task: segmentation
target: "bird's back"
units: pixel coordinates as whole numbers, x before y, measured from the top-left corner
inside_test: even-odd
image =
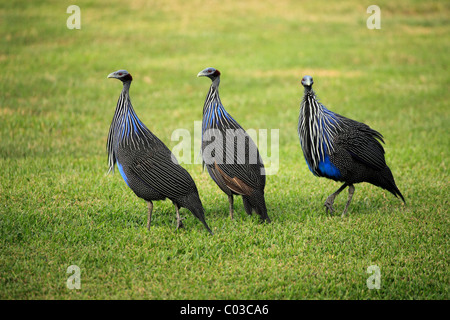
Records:
[[[335,144],[344,148],[353,158],[376,170],[381,170],[386,166],[384,149],[381,143],[384,143],[382,134],[366,125],[366,124],[340,116],[339,116],[344,124],[342,131],[337,134],[335,140]]]
[[[202,141],[202,153],[205,164],[210,175],[223,191],[227,193],[222,183],[227,184],[236,194],[246,194],[252,189],[263,190],[265,185],[264,165],[256,145],[247,133],[232,116],[228,114],[222,106],[219,106],[217,110],[210,111],[204,115]],[[220,177],[225,177],[225,181]]]
[[[182,167],[178,163],[175,157],[163,142],[156,138],[142,143],[136,147],[129,145],[120,146],[117,151],[117,162],[120,163],[125,174],[124,178],[131,189],[140,197],[147,200],[162,200],[167,198],[185,207],[184,199],[193,193],[198,194],[195,183],[189,173]]]

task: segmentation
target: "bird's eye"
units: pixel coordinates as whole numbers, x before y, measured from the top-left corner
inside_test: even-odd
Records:
[[[121,72],[119,72],[118,75],[121,76],[124,74]]]

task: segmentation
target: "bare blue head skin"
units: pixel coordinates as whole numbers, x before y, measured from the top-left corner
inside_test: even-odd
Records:
[[[214,68],[210,67],[203,70],[198,73],[197,77],[200,77],[205,76],[209,78],[213,81],[221,75],[220,71]]]
[[[313,78],[311,76],[307,75],[305,75],[302,79],[301,84],[302,82],[302,84],[305,88],[306,90],[306,88],[311,89],[312,86],[314,82],[313,83]]]
[[[119,70],[115,72],[109,74],[107,78],[114,78],[122,81],[123,82],[130,82],[132,81],[132,77],[131,74],[129,74],[127,70]]]

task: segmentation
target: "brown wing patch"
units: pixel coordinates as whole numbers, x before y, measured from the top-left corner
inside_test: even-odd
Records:
[[[218,172],[219,172],[223,179],[227,187],[234,192],[241,195],[245,195],[249,196],[253,193],[253,188],[252,188],[243,182],[243,181],[236,177],[232,178],[225,174],[219,167],[216,162],[214,164],[217,171]]]

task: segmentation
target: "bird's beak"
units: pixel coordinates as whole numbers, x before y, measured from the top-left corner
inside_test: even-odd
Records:
[[[109,78],[116,78],[115,72],[111,73],[106,77]]]
[[[211,73],[211,69],[213,69],[209,67],[207,68],[206,68],[198,73],[197,77],[205,76],[209,76]]]

